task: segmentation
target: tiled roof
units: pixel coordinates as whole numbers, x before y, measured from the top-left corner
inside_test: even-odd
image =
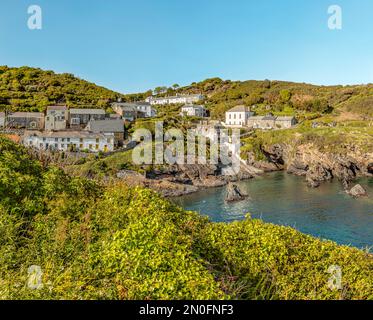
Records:
[[[205,107],[201,105],[185,105],[181,108],[188,108],[201,109],[205,109]]]
[[[243,105],[240,105],[236,106],[233,108],[227,111],[230,112],[250,112],[250,107],[248,107]]]
[[[124,132],[124,125],[123,120],[119,119],[110,119],[106,120],[93,120],[89,122],[86,128],[88,130],[94,132],[120,132],[120,133]]]
[[[55,138],[103,138],[107,136],[102,133],[97,133],[86,131],[77,131],[68,130],[64,131],[42,131],[44,132],[38,131],[25,131],[24,136],[24,137],[33,136],[43,137],[48,138],[46,137]]]
[[[296,119],[292,116],[280,116],[278,117],[277,117],[276,121],[290,121],[294,119]]]
[[[151,106],[150,103],[146,102],[124,102],[126,103],[121,102],[119,103],[115,103],[112,105],[118,106],[123,108],[124,107],[134,107],[136,108],[138,106],[149,106],[149,107]]]
[[[191,95],[178,95],[174,96],[158,97],[151,97],[152,100],[165,99],[169,99],[186,98],[199,98],[204,96],[201,94],[193,94]]]
[[[56,105],[52,106],[48,106],[47,108],[48,112],[50,110],[67,110],[67,106],[63,105]]]
[[[70,109],[70,114],[105,114],[105,110],[101,109]]]
[[[32,112],[15,112],[11,114],[9,114],[9,117],[13,117],[13,118],[17,117],[36,118],[42,118],[44,117],[44,113]]]

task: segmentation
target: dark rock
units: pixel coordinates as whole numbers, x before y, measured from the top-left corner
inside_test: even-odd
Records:
[[[365,189],[359,184],[356,185],[348,191],[346,191],[348,194],[356,198],[367,196],[367,193]]]
[[[325,181],[332,180],[333,176],[330,169],[324,167],[320,164],[318,164],[313,166],[308,170],[306,174],[306,178],[307,182],[310,187],[316,187],[320,186],[320,182]]]
[[[304,176],[306,175],[309,168],[310,167],[306,164],[297,159],[296,159],[288,166],[287,171],[290,174],[292,174],[300,176]]]
[[[283,146],[279,144],[276,144],[262,150],[265,155],[269,161],[269,162],[274,163],[281,166],[285,163],[283,158],[284,152],[284,148]]]
[[[305,180],[307,181],[307,185],[311,188],[318,188],[320,186],[320,182],[316,180],[309,179]]]
[[[367,167],[367,171],[369,174],[373,174],[373,163],[369,163]]]
[[[229,183],[227,187],[227,194],[225,200],[227,202],[231,202],[244,200],[247,196],[247,195],[243,193],[237,185],[232,183]]]

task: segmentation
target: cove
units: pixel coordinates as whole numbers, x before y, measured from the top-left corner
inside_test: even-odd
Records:
[[[340,244],[349,245],[361,248],[373,247],[373,178],[365,178],[358,180],[368,192],[369,198],[354,199],[343,192],[341,184],[335,180],[331,182],[323,183],[318,189],[312,189],[307,186],[304,178],[287,174],[283,172],[276,172],[238,183],[242,191],[246,192],[251,197],[241,202],[225,204],[226,187],[206,189],[199,192],[172,199],[175,203],[187,210],[196,211],[203,215],[208,215],[213,222],[230,222],[244,219],[249,212],[252,218],[259,218],[266,222],[293,227],[301,232],[321,238],[332,240]]]

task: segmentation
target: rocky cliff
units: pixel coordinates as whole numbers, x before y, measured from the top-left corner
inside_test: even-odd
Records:
[[[349,184],[358,177],[365,176],[373,176],[373,150],[369,151],[365,151],[352,144],[338,145],[338,152],[333,150],[333,146],[328,147],[329,150],[320,150],[320,148],[310,143],[298,145],[294,145],[283,143],[262,147],[262,151],[267,161],[255,161],[253,154],[249,154],[248,159],[249,164],[266,171],[285,170],[289,173],[305,177],[310,187],[318,187],[321,182],[330,180],[335,178],[341,181],[345,189],[349,188]]]

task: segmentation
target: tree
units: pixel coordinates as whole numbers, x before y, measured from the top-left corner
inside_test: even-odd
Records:
[[[290,101],[291,97],[291,92],[289,90],[285,89],[280,91],[280,95],[282,102],[286,102]]]

